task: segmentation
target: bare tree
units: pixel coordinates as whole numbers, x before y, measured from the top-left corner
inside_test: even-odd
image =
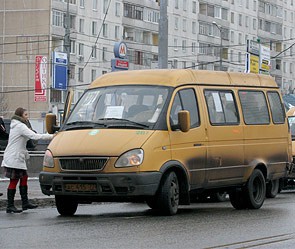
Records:
[[[4,93],[0,93],[0,116],[5,116],[6,113],[7,115],[8,110],[8,106],[7,101],[5,97]]]

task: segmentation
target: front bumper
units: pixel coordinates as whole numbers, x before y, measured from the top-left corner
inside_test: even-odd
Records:
[[[51,173],[42,171],[39,176],[39,180],[41,188],[43,194],[48,195],[73,195],[83,197],[128,197],[151,196],[156,194],[161,178],[161,172],[129,173],[101,174],[86,174],[64,173]]]

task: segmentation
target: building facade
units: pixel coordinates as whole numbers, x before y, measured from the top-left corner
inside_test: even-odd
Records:
[[[128,50],[129,69],[134,70],[154,68],[158,67],[159,24],[160,14],[160,9],[158,0],[43,0],[1,0],[0,5],[0,95],[1,99],[0,114],[8,118],[12,116],[13,112],[19,105],[28,109],[32,120],[42,123],[45,115],[49,111],[61,116],[66,91],[52,89],[52,52],[63,52],[67,50],[65,40],[67,34],[70,38],[69,79],[68,83],[75,93],[75,103],[92,80],[103,74],[111,71],[111,60],[114,56],[113,49],[115,42],[123,41],[127,44]],[[244,72],[247,48],[247,40],[251,40],[269,47],[271,60],[270,73],[276,80],[284,93],[292,92],[295,86],[293,57],[295,9],[294,0],[168,0],[168,68],[188,68]],[[47,58],[46,85],[46,101],[34,102],[35,84],[36,58],[39,54]]]

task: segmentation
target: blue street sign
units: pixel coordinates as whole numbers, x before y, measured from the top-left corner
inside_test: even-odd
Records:
[[[55,64],[53,68],[53,88],[57,90],[67,90],[67,83],[68,71],[68,67],[63,65]]]

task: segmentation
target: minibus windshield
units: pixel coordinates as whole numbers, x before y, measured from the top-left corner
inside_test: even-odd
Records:
[[[69,130],[67,129],[100,128],[126,128],[147,129],[151,129],[158,119],[167,98],[169,92],[168,87],[154,86],[125,85],[121,86],[114,86],[90,89],[86,91],[72,111],[68,119],[64,125],[63,129]]]

